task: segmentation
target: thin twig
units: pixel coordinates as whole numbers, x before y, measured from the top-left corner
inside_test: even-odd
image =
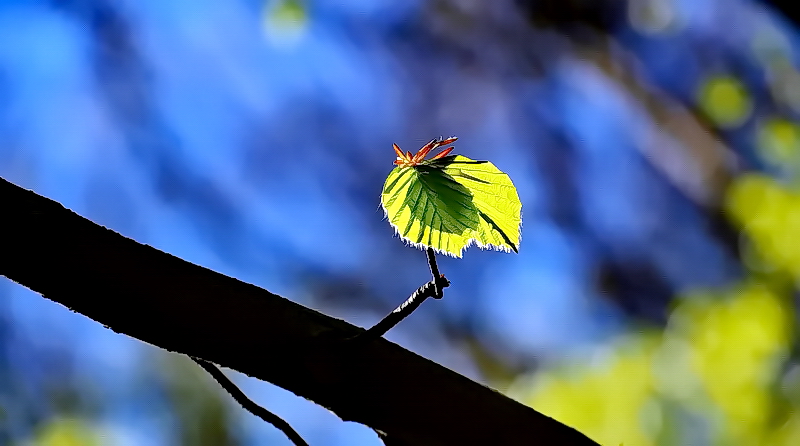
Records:
[[[364,342],[379,338],[418,308],[429,296],[438,299],[442,297],[444,288],[448,287],[451,283],[442,275],[440,275],[434,252],[432,248],[428,248],[426,252],[433,279],[420,287],[404,302],[376,324],[353,339],[360,342]]]
[[[426,253],[430,270],[433,278],[434,286],[434,291],[435,293],[433,297],[437,299],[441,299],[443,295],[443,288],[447,286],[441,286],[443,282],[444,277],[440,275],[437,263],[435,256],[435,251],[429,247],[426,249]]]
[[[370,328],[356,337],[362,340],[369,340],[378,338],[382,336],[406,317],[422,304],[427,297],[435,297],[435,293],[436,285],[434,281],[430,281],[417,289],[409,298],[380,321]]]
[[[243,408],[279,429],[297,446],[308,446],[304,439],[284,420],[275,414],[257,404],[251,400],[217,367],[213,364],[205,360],[194,357],[190,357],[212,376]]]

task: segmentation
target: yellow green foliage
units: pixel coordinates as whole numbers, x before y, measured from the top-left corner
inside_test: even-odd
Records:
[[[583,361],[577,361],[573,364],[540,373],[533,378],[532,388],[525,383],[521,387],[530,389],[521,395],[514,395],[541,412],[573,427],[603,444],[614,445],[622,442],[632,445],[648,445],[651,437],[647,431],[646,423],[640,421],[654,392],[654,376],[650,369],[658,338],[655,332],[622,337],[610,347],[604,347],[591,354]]]
[[[83,420],[57,417],[49,421],[39,428],[32,439],[22,445],[26,446],[104,446],[110,443],[104,441],[92,427]]]
[[[791,274],[796,280],[800,278],[800,250],[797,245],[800,240],[800,191],[785,188],[769,177],[758,174],[749,174],[744,176],[731,188],[728,198],[727,208],[733,218],[741,224],[743,231],[750,239],[753,258],[751,260],[773,267]]]
[[[664,331],[646,330],[628,334],[566,365],[552,367],[518,383],[512,394],[538,410],[576,428],[602,444],[613,445],[622,443],[639,446],[683,444],[681,429],[668,412],[683,412],[700,421],[715,444],[725,445],[800,444],[800,420],[790,419],[786,424],[774,423],[775,385],[780,367],[787,354],[792,333],[790,310],[781,297],[760,284],[747,282],[721,293],[689,295],[679,301]]]

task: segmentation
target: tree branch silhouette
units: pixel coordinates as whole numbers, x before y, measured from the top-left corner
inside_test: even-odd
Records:
[[[795,26],[800,26],[800,7],[795,0],[764,0],[764,3],[772,6],[776,10],[782,14],[788,19],[793,22]]]
[[[162,348],[210,361],[274,384],[327,408],[344,420],[360,422],[399,441],[418,446],[463,445],[467,444],[564,446],[598,446],[583,434],[503,395],[381,338],[355,349],[337,347],[364,330],[312,310],[257,287],[201,267],[122,236],[73,213],[53,201],[0,179],[0,274],[115,331]]]
[[[215,379],[242,407],[283,432],[296,446],[308,446],[308,443],[293,429],[289,423],[270,411],[252,401],[217,367],[213,364],[200,358],[191,357],[195,362]]]

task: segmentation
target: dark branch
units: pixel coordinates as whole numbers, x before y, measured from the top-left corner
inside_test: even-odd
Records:
[[[436,292],[437,282],[432,280],[420,287],[404,302],[385,317],[379,322],[353,339],[359,342],[367,342],[381,337],[392,328],[405,318],[412,313],[429,297],[436,297]],[[449,281],[441,276],[438,287],[443,288],[449,286]]]
[[[800,26],[800,6],[796,0],[765,0],[764,3],[768,4],[781,13],[796,26]]]
[[[222,371],[213,364],[200,358],[191,357],[195,362],[212,376],[243,408],[279,429],[297,446],[309,446],[299,434],[284,420],[277,415],[249,399],[231,380],[226,377]]]
[[[360,328],[309,309],[267,291],[182,260],[126,238],[64,209],[61,205],[0,179],[0,274],[114,330],[170,351],[202,358],[274,384],[327,408],[345,420],[359,422],[399,440],[417,446],[463,445],[468,444],[561,446],[565,445],[598,446],[581,433],[507,397],[381,338],[345,354],[324,339],[346,339],[364,331]]]

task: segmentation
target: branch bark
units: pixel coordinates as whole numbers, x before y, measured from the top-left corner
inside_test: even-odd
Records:
[[[364,330],[309,309],[267,291],[182,260],[122,236],[81,217],[53,201],[0,179],[0,274],[114,330],[159,347],[209,361],[278,385],[329,409],[344,420],[359,422],[415,446],[484,444],[499,445],[598,445],[581,433],[481,385],[383,339],[352,349],[346,341]]]

